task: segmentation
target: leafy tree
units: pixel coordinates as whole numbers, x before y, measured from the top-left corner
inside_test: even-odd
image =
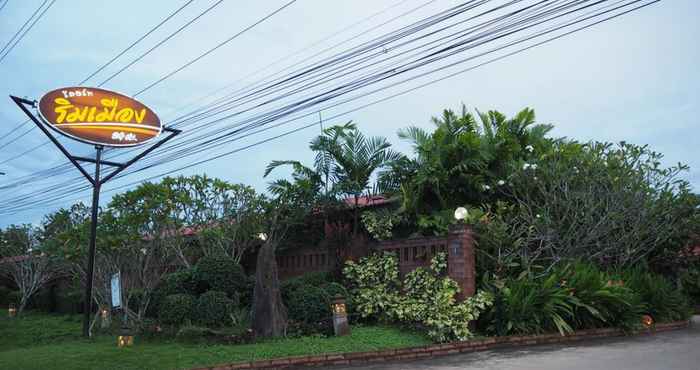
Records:
[[[682,258],[682,252],[693,228],[693,219],[697,213],[697,200],[689,191],[689,184],[678,177],[688,168],[681,164],[666,168],[661,165],[661,154],[652,151],[646,146],[638,146],[623,142],[616,145],[605,143],[580,144],[569,142],[554,145],[551,150],[540,153],[538,158],[514,172],[511,180],[514,185],[506,190],[516,206],[510,222],[529,225],[531,230],[525,242],[530,259],[548,267],[564,259],[582,259],[594,262],[600,266],[617,267],[633,266],[647,262],[659,268],[671,270]]]
[[[442,116],[431,118],[436,130],[429,132],[417,127],[410,127],[399,131],[399,137],[412,143],[415,155],[413,159],[402,157],[390,164],[390,169],[380,174],[380,188],[385,192],[399,194],[403,200],[403,209],[413,216],[426,215],[445,209],[453,209],[457,206],[467,204],[478,205],[485,202],[492,202],[502,197],[501,187],[505,185],[509,174],[538,147],[546,145],[550,141],[544,137],[552,129],[551,125],[536,124],[534,110],[526,108],[510,119],[496,111],[470,113],[464,105],[460,115],[449,109],[443,111]]]
[[[344,125],[333,126],[324,130],[322,134],[312,140],[310,147],[315,153],[315,159],[314,168],[309,168],[296,161],[273,161],[268,167],[265,173],[265,177],[274,169],[283,165],[292,165],[293,171],[294,186],[305,188],[307,192],[321,193],[321,199],[326,205],[338,195],[351,196],[354,200],[353,221],[353,236],[357,235],[359,223],[359,199],[364,195],[373,195],[377,189],[371,182],[373,175],[388,164],[401,158],[400,154],[390,149],[391,145],[384,137],[366,137],[352,122]],[[272,184],[271,191],[275,193],[293,185],[288,180],[278,180]]]
[[[262,195],[258,195],[253,188],[242,184],[232,184],[218,179],[214,179],[204,176],[181,177],[175,179],[169,178],[162,181],[177,198],[175,216],[179,220],[179,224],[194,230],[194,237],[197,241],[203,255],[226,255],[238,263],[246,252],[259,243],[257,236],[261,231],[265,199]],[[185,265],[190,266],[183,250],[177,250],[178,254]]]
[[[10,225],[2,234],[0,249],[0,274],[13,281],[19,291],[20,300],[17,308],[19,313],[21,314],[32,296],[40,289],[61,274],[61,266],[57,259],[45,253],[42,248],[42,230],[30,225]]]

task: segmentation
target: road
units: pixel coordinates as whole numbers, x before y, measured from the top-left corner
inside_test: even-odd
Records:
[[[441,357],[410,362],[384,363],[354,367],[336,367],[335,370],[355,370],[359,369],[376,370],[528,370],[556,370],[560,369],[571,370],[700,370],[700,316],[695,316],[689,329],[660,333],[656,335],[601,339],[569,344],[545,345],[488,351]]]

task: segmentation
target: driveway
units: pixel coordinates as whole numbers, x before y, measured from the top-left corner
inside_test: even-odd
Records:
[[[441,370],[512,370],[553,370],[557,369],[574,370],[700,370],[700,316],[694,316],[691,328],[648,336],[623,337],[593,340],[571,344],[544,345],[470,353],[409,362],[385,363],[355,367],[334,367],[338,370],[355,370],[359,369],[378,370],[416,370],[420,369]]]

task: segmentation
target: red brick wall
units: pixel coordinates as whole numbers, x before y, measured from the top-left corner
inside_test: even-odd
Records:
[[[451,228],[447,237],[426,237],[386,241],[368,245],[365,241],[361,243],[355,243],[352,248],[352,258],[356,259],[372,251],[383,251],[395,253],[398,257],[400,274],[403,276],[418,267],[425,267],[429,266],[431,258],[442,251],[448,254],[448,276],[455,280],[460,286],[460,299],[475,295],[475,263],[473,231],[468,226],[460,225]],[[335,267],[335,256],[329,256],[328,248],[319,248],[294,251],[287,254],[278,256],[278,266],[280,277],[284,279],[305,274],[310,272],[329,271]]]

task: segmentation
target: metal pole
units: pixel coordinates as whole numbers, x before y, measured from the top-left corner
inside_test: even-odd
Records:
[[[102,146],[95,146],[96,150],[95,170],[95,174],[93,186],[92,211],[88,258],[88,264],[86,286],[84,302],[83,336],[90,337],[90,332],[89,328],[90,324],[92,300],[93,279],[94,271],[95,253],[98,215],[99,197],[101,184],[100,177],[101,156],[103,148]]]

